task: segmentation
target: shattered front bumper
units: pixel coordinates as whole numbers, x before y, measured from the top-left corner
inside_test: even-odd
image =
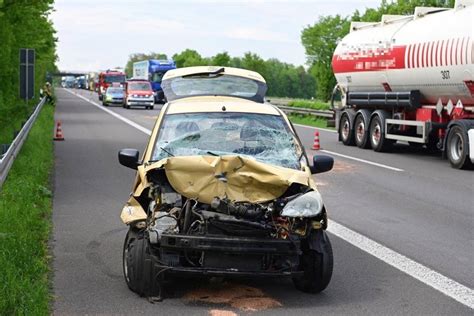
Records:
[[[214,276],[290,276],[299,275],[303,272],[298,271],[300,248],[300,241],[276,239],[270,239],[239,237],[215,236],[206,236],[163,234],[160,240],[160,262],[167,264],[166,273],[195,274]],[[183,266],[177,257],[190,253],[202,253],[202,266]],[[280,261],[285,267],[280,269],[272,269],[268,267],[268,261]]]

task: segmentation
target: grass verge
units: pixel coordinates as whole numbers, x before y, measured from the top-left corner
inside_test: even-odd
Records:
[[[297,124],[306,125],[320,128],[335,129],[327,126],[327,120],[323,118],[320,118],[308,115],[298,115],[290,114],[292,115],[288,115],[288,117],[292,123]]]
[[[52,198],[50,176],[53,163],[53,152],[52,133],[54,125],[54,108],[50,105],[46,104],[43,108],[11,170],[8,177],[0,191],[0,315],[49,315],[50,296],[48,240],[50,235],[51,225]]]
[[[300,100],[296,99],[298,100],[293,100],[288,103],[288,106],[294,107],[311,109],[320,110],[329,110],[330,108],[330,104],[322,101],[316,100],[313,101],[309,100]]]

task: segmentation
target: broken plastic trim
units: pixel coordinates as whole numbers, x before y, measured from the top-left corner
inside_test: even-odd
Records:
[[[287,217],[299,217],[297,218],[306,217],[316,217],[322,212],[323,208],[323,201],[321,196],[318,191],[311,191],[287,203],[284,208],[281,215]]]

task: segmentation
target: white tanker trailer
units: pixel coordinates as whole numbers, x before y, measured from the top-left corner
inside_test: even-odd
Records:
[[[333,70],[338,83],[333,94],[333,107],[336,113],[335,120],[340,140],[346,145],[356,145],[361,148],[372,148],[376,151],[386,151],[395,141],[407,141],[414,146],[422,146],[443,151],[454,168],[471,168],[474,164],[474,0],[457,0],[454,9],[417,7],[413,16],[384,15],[379,23],[352,22],[350,33],[339,43],[334,53],[332,63]]]

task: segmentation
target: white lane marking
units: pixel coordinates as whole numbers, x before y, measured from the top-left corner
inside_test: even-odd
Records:
[[[151,130],[147,129],[136,123],[116,113],[111,110],[106,108],[91,100],[81,95],[69,90],[70,89],[63,89],[66,91],[90,103],[100,109],[112,115],[118,119],[122,121],[148,135],[151,135]]]
[[[297,124],[292,124],[295,126],[311,129],[315,129],[324,131],[333,133],[337,133],[337,131],[335,130],[323,128],[316,127],[312,126]]]
[[[331,155],[339,156],[348,159],[353,160],[364,163],[383,168],[388,169],[394,171],[400,172],[404,172],[404,170],[399,168],[393,167],[378,163],[367,160],[354,157],[326,150],[321,149],[320,151],[327,153]]]
[[[442,293],[467,306],[474,310],[474,290],[471,289],[433,270],[370,239],[332,220],[330,220],[328,227],[328,231],[333,234],[360,249],[418,280]]]
[[[444,294],[469,307],[474,310],[474,291],[471,289],[441,274],[378,243],[332,220],[331,220],[328,226],[328,231],[338,237],[369,254],[377,258],[414,278]],[[133,122],[110,110],[102,107],[96,103],[70,91],[66,90],[72,94],[77,96],[94,105],[117,118],[147,134],[151,131]]]
[[[334,155],[353,160],[372,165],[398,172],[403,172],[404,170],[399,168],[393,167],[378,163],[350,156],[345,155],[330,151],[325,150],[321,150],[321,151]],[[301,127],[311,129],[315,129],[329,132],[333,133],[337,133],[337,131],[328,129],[309,126],[297,124],[292,124],[299,127]]]

